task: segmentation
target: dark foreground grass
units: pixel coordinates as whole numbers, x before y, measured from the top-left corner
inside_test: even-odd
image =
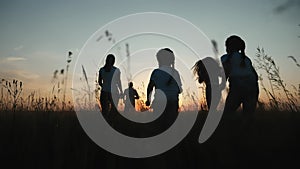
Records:
[[[171,150],[159,156],[143,159],[132,159],[117,156],[107,152],[98,146],[85,134],[78,121],[75,112],[0,112],[0,168],[35,168],[39,169],[50,168],[80,168],[84,169],[88,168],[111,169],[135,169],[180,168],[178,169],[200,168],[289,168],[294,165],[299,167],[300,153],[300,117],[299,113],[282,112],[273,112],[260,112],[256,113],[255,123],[248,133],[236,132],[238,127],[239,117],[233,122],[229,124],[231,131],[225,131],[220,124],[214,134],[207,142],[200,144],[197,142],[199,134],[206,117],[206,112],[199,113],[197,121],[192,130],[183,141]],[[135,128],[129,128],[134,133]],[[127,128],[124,123],[122,127]]]

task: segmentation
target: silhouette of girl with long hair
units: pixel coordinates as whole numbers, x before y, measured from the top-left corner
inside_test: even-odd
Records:
[[[224,116],[225,116],[236,111],[242,103],[243,115],[243,128],[246,124],[249,126],[253,119],[253,114],[255,110],[258,99],[259,90],[258,83],[258,76],[254,68],[253,68],[251,60],[246,56],[245,51],[246,46],[244,41],[239,36],[233,35],[226,39],[225,45],[227,54],[223,55],[221,59],[225,73],[226,78],[229,82],[229,92],[226,101],[224,111]]]
[[[100,103],[101,105],[103,115],[109,119],[107,120],[112,120],[114,112],[115,113],[117,113],[117,106],[120,94],[121,95],[123,94],[122,89],[120,77],[120,69],[114,66],[115,61],[115,57],[113,54],[109,54],[106,58],[105,64],[101,69],[100,67],[99,73],[98,82],[101,87]]]
[[[196,62],[192,69],[193,69],[193,73],[198,76],[198,81],[201,85],[201,83],[205,83],[206,89],[205,87],[206,99],[208,109],[212,109],[216,110],[218,104],[214,104],[214,107],[211,107],[212,91],[211,92],[212,89],[219,90],[214,92],[216,101],[219,102],[221,98],[221,93],[225,86],[225,77],[222,76],[222,70],[217,61],[211,57],[207,57],[203,59]],[[221,78],[221,84],[219,84],[219,78]],[[208,73],[207,69],[211,70],[213,70]]]

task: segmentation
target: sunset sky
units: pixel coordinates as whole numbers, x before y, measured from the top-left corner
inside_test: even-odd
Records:
[[[0,2],[0,78],[9,79],[19,79],[23,81],[25,88],[44,91],[51,91],[51,80],[54,70],[64,68],[69,50],[74,52],[70,75],[72,74],[74,62],[78,53],[90,36],[101,27],[111,21],[126,15],[143,12],[161,12],[179,16],[189,21],[199,28],[208,38],[216,40],[218,43],[220,54],[224,54],[224,42],[227,37],[232,34],[240,35],[246,42],[246,54],[253,60],[258,46],[264,47],[267,54],[273,56],[280,69],[283,79],[289,85],[293,84],[297,86],[300,82],[300,70],[288,56],[294,56],[300,63],[300,51],[299,47],[300,41],[300,1],[296,0],[208,0],[195,0],[191,1],[167,0],[140,0],[126,1],[122,0],[116,1],[70,1],[28,0],[24,1],[18,0]]]

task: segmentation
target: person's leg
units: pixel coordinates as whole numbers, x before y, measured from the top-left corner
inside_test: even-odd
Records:
[[[242,102],[242,99],[241,94],[243,93],[242,91],[234,90],[229,92],[225,102],[225,106],[222,118],[219,125],[222,129],[220,130],[224,130],[225,133],[227,133],[228,137],[236,137],[238,127],[237,124],[237,117],[236,110],[238,109]]]
[[[231,115],[237,110],[241,103],[241,99],[242,99],[240,94],[242,94],[238,91],[229,91],[228,95],[226,99],[225,104],[223,116],[227,117]]]
[[[131,101],[132,105],[133,111],[135,111],[135,99],[134,99]]]
[[[254,90],[250,90],[246,92],[242,102],[243,102],[243,117],[241,125],[241,129],[246,131],[243,132],[248,132],[248,131],[252,125],[254,120],[254,113],[257,105],[258,99],[258,91]]]
[[[255,120],[254,115],[258,99],[258,93],[254,90],[250,91],[246,91],[242,100],[243,110],[240,123],[238,127],[237,136],[237,143],[236,145],[238,153],[241,153],[245,151],[245,148],[249,147],[249,143],[251,146],[251,137],[253,136],[253,132],[254,120]],[[247,164],[251,164],[251,159],[239,156],[239,158],[240,164],[247,165]]]
[[[211,90],[211,85],[212,84],[208,83],[206,85],[206,98],[208,109],[209,110],[211,106],[212,93]]]
[[[249,82],[248,86],[246,87],[245,88],[243,96],[243,115],[247,117],[251,117],[255,111],[257,105],[258,99],[259,89],[258,84],[257,82],[253,84]],[[250,85],[251,84],[253,85]]]
[[[239,106],[240,106],[241,102],[240,92],[238,91],[230,91],[226,99],[225,106],[222,119],[216,131],[217,136],[219,141],[217,145],[218,160],[220,161],[221,166],[225,168],[227,167],[231,168],[235,168],[236,166],[237,158],[235,149],[236,139],[236,131],[238,127],[236,124],[236,119],[237,117],[235,113]]]
[[[170,127],[175,121],[178,115],[178,108],[179,108],[178,104],[178,100],[169,100],[167,103],[166,108],[164,113],[165,113],[164,125],[163,125],[165,130],[166,129]]]
[[[246,113],[253,114],[255,111],[257,105],[258,99],[258,95],[256,91],[252,91],[254,92],[249,92],[244,96],[243,101],[243,111],[245,114],[246,116]]]
[[[219,125],[221,129],[222,130],[223,130],[229,134],[233,134],[232,130],[235,130],[236,127],[235,124],[237,118],[236,117],[236,111],[240,105],[241,103],[241,99],[240,92],[238,91],[229,91],[228,95],[225,102],[225,105],[223,113],[222,118]]]
[[[105,119],[106,117],[107,119],[109,108],[108,96],[107,92],[101,91],[100,100],[100,104],[102,109],[102,113]]]
[[[114,94],[110,93],[109,94],[108,100],[110,104],[110,108],[109,115],[108,115],[112,125],[113,125],[113,124],[115,120],[116,115],[117,117],[117,113],[119,113],[117,109],[117,108],[119,101],[119,95],[115,93]]]
[[[206,98],[209,111],[210,109],[215,110],[216,110],[219,104],[221,97],[221,91],[219,85],[212,85],[208,84],[206,87]],[[212,101],[214,101],[213,106],[210,105],[212,105]],[[214,90],[212,93],[213,88]],[[212,100],[213,99],[215,100]]]
[[[124,113],[128,113],[129,112],[128,108],[129,109],[128,101],[126,100],[124,103]]]
[[[178,107],[179,109],[178,100],[176,99],[168,99],[167,103],[166,108],[163,115],[164,116],[163,123],[163,129],[164,131],[171,127],[176,120],[176,119],[178,115]],[[177,148],[174,148],[170,154],[170,152],[165,154],[165,156],[166,168],[181,168],[183,167],[181,162],[183,159],[184,158],[180,156],[182,155],[181,149]],[[174,135],[170,135],[169,139],[176,139],[176,134],[172,134]]]
[[[130,99],[130,110],[131,112],[135,112],[135,99],[133,98],[134,99]]]

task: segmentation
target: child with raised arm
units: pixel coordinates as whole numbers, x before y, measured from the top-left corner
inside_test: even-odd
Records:
[[[151,92],[155,86],[155,92],[153,101],[152,106],[154,113],[163,107],[164,100],[162,99],[166,98],[166,106],[163,112],[164,124],[161,124],[166,127],[169,127],[176,118],[178,114],[178,110],[179,106],[178,103],[179,99],[179,95],[182,91],[182,85],[179,73],[174,67],[175,60],[175,56],[172,50],[168,48],[164,48],[159,50],[156,55],[159,67],[152,72],[149,83],[147,89],[147,98],[146,105],[149,106],[151,98]],[[162,91],[165,96],[165,98],[161,94]]]

